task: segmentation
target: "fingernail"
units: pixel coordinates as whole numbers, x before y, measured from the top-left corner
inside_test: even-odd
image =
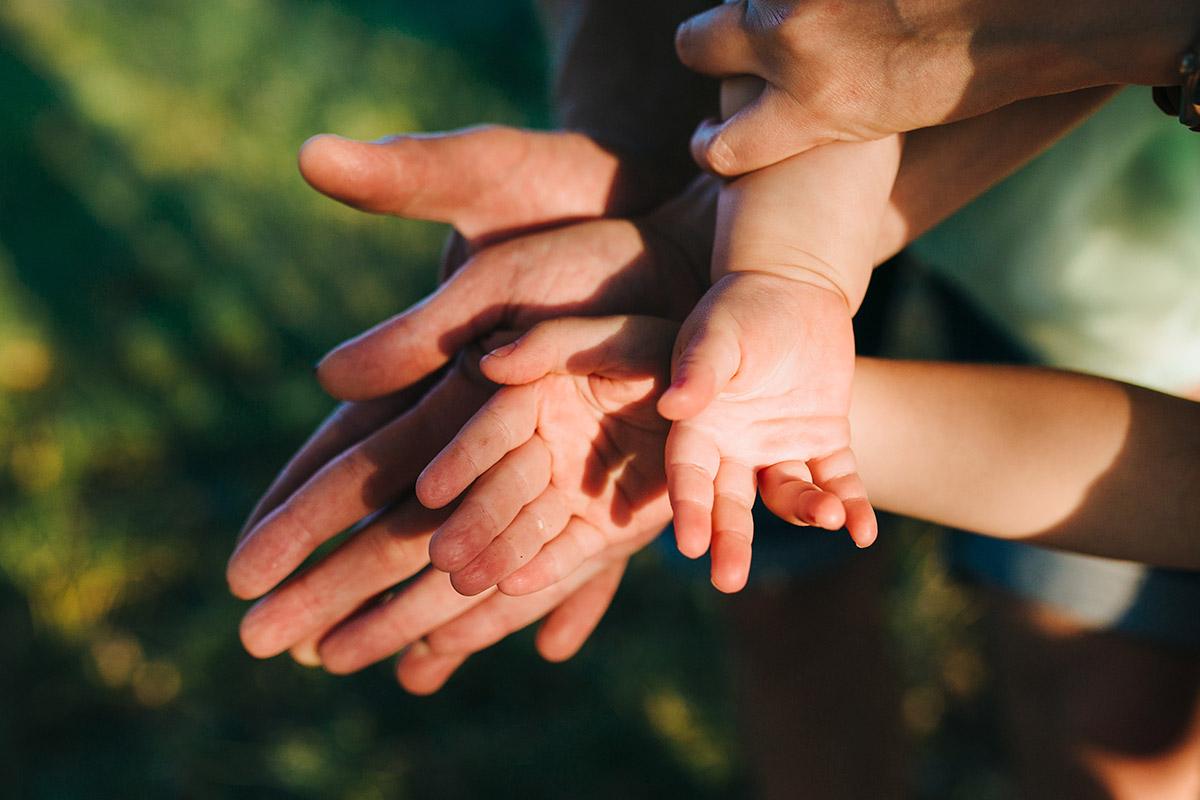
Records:
[[[497,348],[488,353],[485,357],[492,358],[504,358],[513,352],[516,348],[518,343],[515,341]]]
[[[408,649],[408,653],[417,658],[425,657],[432,654],[432,648],[422,639],[413,643]]]

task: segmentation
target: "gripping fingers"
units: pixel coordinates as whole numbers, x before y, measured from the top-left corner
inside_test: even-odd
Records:
[[[430,543],[430,558],[435,567],[447,572],[455,572],[470,563],[503,531],[514,521],[524,506],[543,493],[550,481],[551,460],[550,453],[540,438],[535,437],[506,455],[476,482],[465,499],[436,533]]]
[[[723,460],[717,474],[712,519],[711,571],[712,583],[719,591],[730,593],[739,591],[745,586],[749,576],[753,530],[752,510],[756,492],[753,470],[745,465],[728,460]]]
[[[439,508],[449,503],[460,494],[476,479],[499,462],[504,456],[530,439],[536,427],[538,411],[538,388],[532,385],[505,388],[496,393],[466,424],[454,438],[425,468],[417,479],[416,492],[418,499],[429,508]]]
[[[770,166],[819,145],[833,140],[833,135],[820,126],[815,115],[803,113],[790,94],[768,84],[758,97],[723,122],[710,119],[701,123],[693,135],[690,145],[693,157],[700,167],[724,177],[733,177]]]

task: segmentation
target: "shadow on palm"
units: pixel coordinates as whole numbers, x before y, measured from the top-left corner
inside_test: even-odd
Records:
[[[445,573],[426,568],[442,526],[461,510],[430,512],[415,500],[418,474],[496,391],[477,366],[483,343],[491,347],[542,321],[568,316],[638,313],[680,317],[700,293],[686,249],[652,225],[606,219],[543,232],[483,249],[426,302],[337,349],[320,365],[321,382],[336,396],[359,398],[334,412],[269,489],[230,564],[230,588],[247,598],[272,592],[246,616],[242,640],[255,656],[270,656],[296,647],[319,656],[330,670],[350,672],[400,649],[482,602],[490,602],[497,565],[511,567],[511,559],[497,562],[463,587],[479,593],[467,599],[454,590]],[[655,448],[647,445],[654,424],[639,416],[653,410],[645,380],[639,396],[614,402],[613,386],[597,388],[593,380],[554,375],[562,398],[600,395],[617,419],[640,422],[617,429],[592,406],[589,434],[574,439],[579,470],[557,492],[587,499],[568,554],[565,544],[507,589],[529,595],[528,609],[549,610],[542,592],[554,580],[578,572],[582,576],[622,559],[654,535],[670,516],[657,479],[661,475],[661,439]],[[569,423],[554,402],[545,405],[547,420],[560,423],[555,441],[568,441]],[[326,541],[354,528],[328,556],[296,571]],[[491,526],[468,525],[485,545],[500,531]],[[534,565],[531,546],[513,553]],[[579,569],[581,562],[594,559],[596,569]],[[431,383],[425,392],[403,388]],[[577,365],[590,354],[580,352],[571,363]],[[609,540],[626,544],[606,552]]]

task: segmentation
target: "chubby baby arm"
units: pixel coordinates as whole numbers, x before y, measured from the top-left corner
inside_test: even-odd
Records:
[[[880,507],[997,537],[1023,540],[1068,550],[1183,569],[1200,569],[1200,536],[1195,519],[1200,475],[1200,404],[1111,380],[1051,369],[859,359],[852,415],[862,470]]]

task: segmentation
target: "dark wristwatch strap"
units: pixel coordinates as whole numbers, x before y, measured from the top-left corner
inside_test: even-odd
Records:
[[[1159,86],[1153,88],[1153,98],[1158,107],[1168,115],[1177,116],[1180,122],[1193,131],[1200,132],[1200,60],[1195,47],[1181,55],[1179,66],[1181,84],[1176,86]]]

